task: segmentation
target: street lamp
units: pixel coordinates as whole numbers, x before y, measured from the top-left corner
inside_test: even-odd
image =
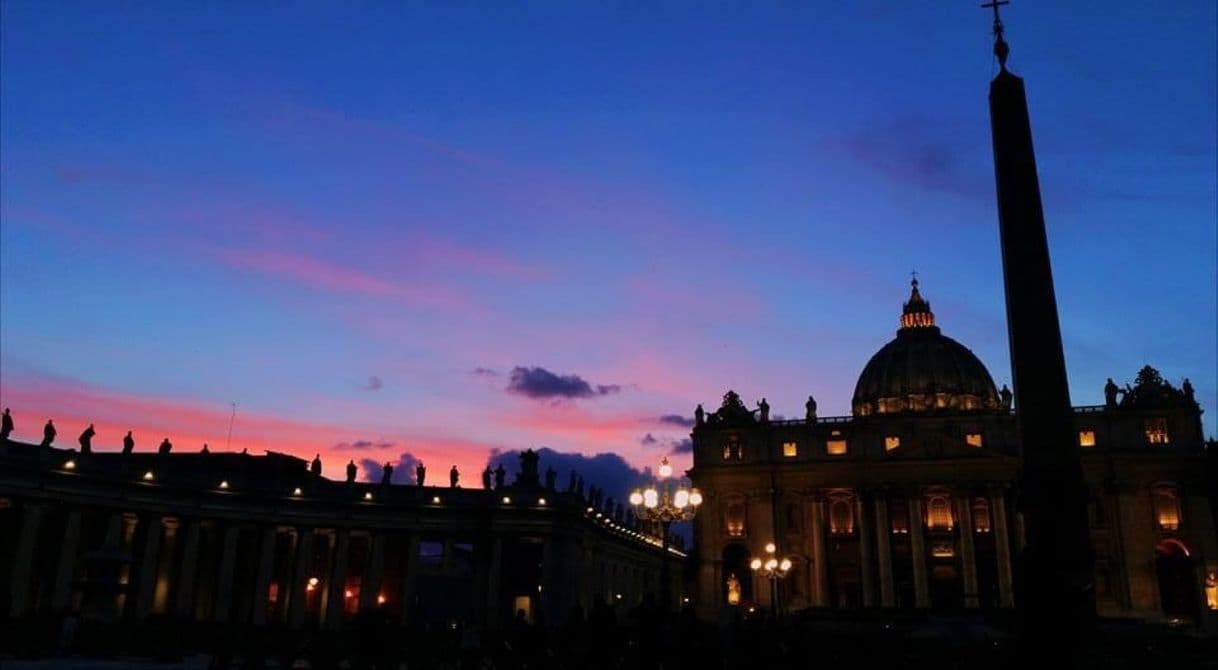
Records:
[[[775,617],[778,617],[777,591],[777,583],[788,574],[792,566],[792,562],[787,556],[780,559],[776,555],[777,549],[775,543],[771,542],[765,545],[765,558],[756,557],[751,560],[750,567],[755,575],[768,579],[770,583],[771,606]]]
[[[696,488],[686,488],[678,481],[672,481],[673,468],[665,455],[660,464],[658,470],[658,480],[644,489],[635,489],[630,493],[629,500],[634,514],[640,521],[660,524],[662,540],[661,589],[662,606],[666,609],[670,606],[670,578],[669,531],[671,523],[692,520],[703,501],[702,493]]]

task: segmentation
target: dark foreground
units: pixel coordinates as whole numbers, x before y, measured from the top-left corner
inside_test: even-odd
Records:
[[[973,617],[827,616],[795,618],[781,623],[760,619],[716,624],[699,621],[687,613],[670,617],[642,612],[621,623],[611,620],[575,622],[550,632],[523,623],[495,632],[453,625],[428,629],[403,629],[369,617],[343,632],[191,627],[185,629],[167,621],[118,628],[99,623],[64,624],[50,620],[6,621],[0,639],[0,668],[98,667],[267,668],[548,669],[682,669],[891,667],[896,668],[1013,668],[1027,664],[1018,659],[1019,646],[1006,622]],[[1218,640],[1188,628],[1106,620],[1077,655],[1047,655],[1045,668],[1218,668]],[[85,659],[110,660],[91,666]]]

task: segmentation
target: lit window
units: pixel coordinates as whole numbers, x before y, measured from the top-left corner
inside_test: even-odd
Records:
[[[982,498],[977,498],[973,504],[973,517],[974,531],[977,533],[987,533],[991,532],[991,526],[990,511],[988,502]]]
[[[890,451],[894,450],[900,447],[901,442],[899,436],[886,436],[884,442],[885,450]]]
[[[954,557],[954,547],[952,543],[942,542],[937,542],[932,544],[931,553],[932,557],[937,558],[950,558]]]
[[[727,503],[725,511],[725,528],[726,532],[729,537],[740,537],[744,536],[745,530],[745,507],[743,501],[739,500],[735,500]]]
[[[1086,448],[1094,447],[1096,443],[1095,438],[1095,434],[1093,430],[1083,430],[1078,433],[1079,446]]]
[[[837,440],[831,440],[827,441],[826,446],[827,453],[830,455],[843,455],[847,453],[847,441],[839,439]]]
[[[928,525],[931,529],[944,530],[951,530],[953,526],[953,521],[949,502],[946,496],[937,496],[930,498],[928,508]]]
[[[1218,611],[1218,572],[1211,571],[1207,575],[1204,587],[1207,605],[1207,609],[1214,611]]]
[[[798,447],[797,443],[793,442],[784,442],[783,445],[783,457],[796,457],[798,454]]]
[[[830,513],[830,518],[831,534],[848,535],[853,533],[853,515],[851,503],[845,499],[837,499],[832,503]]]
[[[903,506],[894,505],[891,511],[890,520],[891,533],[903,535],[909,533],[909,519],[907,509]]]
[[[728,438],[723,447],[723,456],[725,460],[742,460],[743,454],[743,448],[738,436],[733,435]]]
[[[1146,441],[1150,444],[1168,444],[1170,440],[1167,428],[1167,423],[1165,418],[1160,417],[1148,419],[1145,423],[1145,433]]]
[[[983,447],[983,436],[979,433],[968,433],[965,440],[968,445],[974,447]]]
[[[1180,512],[1179,501],[1175,490],[1168,488],[1161,488],[1156,491],[1155,498],[1155,513],[1158,525],[1161,530],[1174,531],[1179,529],[1180,523]]]

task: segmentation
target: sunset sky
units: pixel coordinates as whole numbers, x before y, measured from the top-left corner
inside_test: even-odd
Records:
[[[322,455],[329,476],[347,462],[426,461],[437,477],[455,462],[473,483],[491,451],[540,447],[587,456],[612,451],[639,468],[680,449],[696,402],[713,410],[728,387],[794,417],[814,393],[822,415],[847,414],[856,377],[870,356],[893,336],[914,268],[944,332],[977,352],[999,385],[1010,382],[986,95],[997,66],[991,54],[990,16],[974,2],[896,3],[396,3],[9,2],[0,3],[0,403],[13,409],[19,439],[36,439],[51,416],[66,447],[91,420],[101,448],[116,448],[129,427],[144,450],[168,436],[179,449],[224,448],[234,401],[231,448]],[[1072,3],[1017,1],[1005,10],[1012,69],[1027,79],[1073,403],[1099,405],[1106,376],[1127,383],[1148,362],[1174,383],[1191,377],[1212,435],[1218,410],[1216,338],[1216,3]]]

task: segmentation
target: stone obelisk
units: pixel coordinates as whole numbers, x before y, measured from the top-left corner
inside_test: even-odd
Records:
[[[1073,418],[1024,84],[1005,67],[1009,51],[998,14],[999,1],[993,0],[985,6],[994,8],[995,52],[1002,68],[991,84],[989,96],[1010,353],[1017,420],[1022,446],[1022,469],[1018,486],[1018,501],[1025,520],[1026,544],[1016,562],[1015,591],[1021,641],[1026,650],[1046,650],[1056,645],[1076,646],[1092,625],[1095,617],[1093,552],[1089,535],[1086,491],[1073,425]]]

